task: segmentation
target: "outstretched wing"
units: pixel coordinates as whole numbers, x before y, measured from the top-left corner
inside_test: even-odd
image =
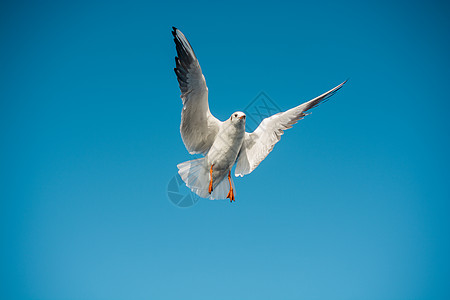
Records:
[[[311,100],[289,110],[271,116],[263,120],[253,133],[245,133],[244,143],[243,144],[240,151],[235,171],[235,176],[243,176],[252,172],[266,157],[272,150],[275,145],[281,138],[285,130],[290,128],[305,116],[307,111],[326,101],[340,89],[346,82],[345,80],[344,82],[327,92]]]
[[[176,45],[177,57],[175,57],[176,65],[175,71],[179,84],[183,105],[180,130],[183,141],[187,149],[191,154],[200,153],[204,154],[208,152],[219,130],[221,122],[210,113],[208,102],[208,89],[198,61],[190,44],[181,31],[174,27],[172,33],[174,37],[174,41]]]

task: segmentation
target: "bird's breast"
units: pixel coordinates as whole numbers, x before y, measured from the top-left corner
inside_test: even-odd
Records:
[[[241,148],[244,137],[245,132],[245,128],[238,127],[233,125],[226,126],[224,123],[225,126],[219,131],[211,148],[207,155],[208,160],[210,164],[214,164],[214,169],[218,169],[229,170],[233,165]]]

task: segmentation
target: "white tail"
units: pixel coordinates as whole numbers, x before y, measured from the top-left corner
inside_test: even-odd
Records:
[[[177,165],[179,174],[188,187],[196,194],[203,198],[208,198],[212,200],[217,199],[226,199],[228,193],[230,189],[228,178],[226,177],[218,184],[214,184],[214,189],[210,195],[208,191],[210,179],[210,171],[207,165],[206,165],[205,157],[201,158],[184,162]],[[232,185],[235,193],[235,188],[233,180],[231,179]]]

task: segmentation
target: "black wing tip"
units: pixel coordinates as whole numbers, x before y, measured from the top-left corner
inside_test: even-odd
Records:
[[[191,46],[189,42],[180,30],[175,27],[171,27],[174,29],[172,33],[176,47],[177,55],[179,59],[181,64],[186,68],[196,59],[195,53]]]
[[[172,27],[172,31],[171,32],[174,37],[177,37],[177,31],[179,31],[179,29],[173,26]]]
[[[349,78],[347,78],[347,79],[337,86],[332,91],[329,95],[327,95],[325,99],[330,97],[332,96],[338,91],[348,82]]]
[[[316,102],[312,104],[312,106],[304,110],[304,112],[305,112],[318,106],[321,104],[326,102],[330,100],[330,98],[336,94],[347,82],[349,79],[348,77],[346,80],[337,86],[328,93],[330,94],[328,94],[321,99],[320,99]]]

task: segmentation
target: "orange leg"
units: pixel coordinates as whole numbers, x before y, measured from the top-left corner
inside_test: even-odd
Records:
[[[210,180],[209,187],[208,191],[210,195],[213,190],[213,182],[212,175],[213,169],[213,165],[211,165],[210,172]]]
[[[228,178],[230,186],[230,190],[228,194],[227,193],[227,198],[231,199],[230,200],[230,202],[235,201],[234,193],[233,191],[230,172],[229,170]]]

